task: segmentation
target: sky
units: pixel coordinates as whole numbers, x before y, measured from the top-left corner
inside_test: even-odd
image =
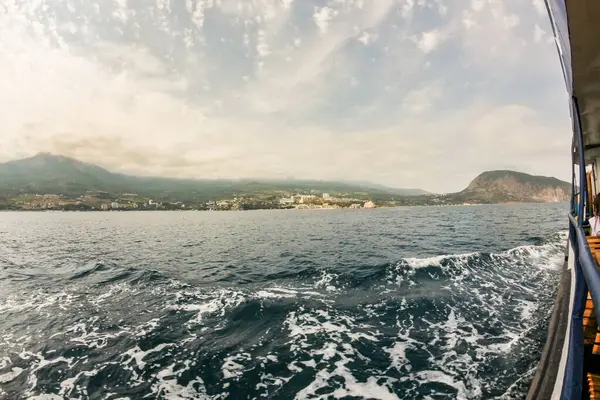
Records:
[[[0,162],[47,152],[73,157],[120,172],[142,175],[202,178],[283,178],[369,181],[390,186],[448,192],[462,190],[477,174],[490,169],[510,169],[569,180],[570,126],[568,102],[555,45],[543,0],[28,0],[4,0],[0,8]]]

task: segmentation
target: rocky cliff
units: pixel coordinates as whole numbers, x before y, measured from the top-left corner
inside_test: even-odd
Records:
[[[504,170],[502,171],[488,171],[481,174],[472,181],[466,189],[458,194],[464,199],[464,201],[492,203],[511,202],[564,202],[569,201],[571,189],[571,184],[552,177],[536,176],[518,172]]]

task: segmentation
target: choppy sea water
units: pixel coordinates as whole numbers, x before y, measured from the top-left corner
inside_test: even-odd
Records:
[[[106,213],[0,213],[0,398],[15,399],[295,399],[524,399],[541,353],[566,246],[566,204],[425,208],[404,208],[346,211],[158,212]]]

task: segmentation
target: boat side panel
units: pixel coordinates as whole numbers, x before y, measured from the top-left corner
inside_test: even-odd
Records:
[[[572,271],[569,267],[569,263],[565,261],[562,271],[561,277],[552,315],[549,323],[547,340],[543,350],[539,365],[529,390],[527,397],[528,400],[534,400],[551,399],[557,381],[557,377],[560,373],[560,384],[562,387],[562,379],[565,371],[560,372],[560,366],[564,351],[566,349],[565,342],[567,338],[570,316],[571,291]]]

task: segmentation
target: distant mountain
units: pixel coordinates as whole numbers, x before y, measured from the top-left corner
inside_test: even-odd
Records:
[[[63,193],[84,192],[88,189],[104,190],[124,182],[125,176],[111,173],[104,169],[91,164],[87,164],[71,158],[45,153],[41,153],[33,157],[20,160],[7,162],[0,165],[0,191],[4,193],[26,192],[49,193]]]
[[[498,170],[496,171],[488,171],[481,174],[472,181],[465,190],[456,194],[456,196],[467,202],[480,202],[489,203],[512,202],[565,202],[570,200],[571,184],[553,177],[537,176],[531,175],[524,173],[506,170]]]
[[[69,196],[80,196],[91,190],[106,192],[116,197],[123,193],[135,193],[160,200],[201,201],[247,196],[281,196],[293,193],[329,193],[333,196],[345,196],[385,201],[395,199],[399,205],[411,205],[472,203],[539,202],[564,202],[570,199],[571,184],[552,177],[536,176],[508,170],[488,171],[477,176],[463,191],[445,195],[433,195],[419,189],[400,189],[364,182],[341,182],[310,180],[202,180],[147,177],[139,177],[111,172],[101,167],[64,156],[41,153],[33,157],[0,164],[0,198],[27,193],[52,194],[63,194]]]
[[[23,193],[33,193],[81,195],[90,190],[104,191],[116,195],[127,192],[166,200],[173,199],[185,201],[204,201],[222,198],[270,193],[278,195],[288,192],[327,192],[334,196],[343,194],[362,198],[369,197],[376,199],[388,199],[395,196],[407,196],[424,192],[417,189],[395,189],[368,183],[356,184],[340,182],[309,180],[204,180],[145,177],[139,177],[111,172],[101,167],[64,156],[41,153],[32,157],[0,164],[0,198]]]

